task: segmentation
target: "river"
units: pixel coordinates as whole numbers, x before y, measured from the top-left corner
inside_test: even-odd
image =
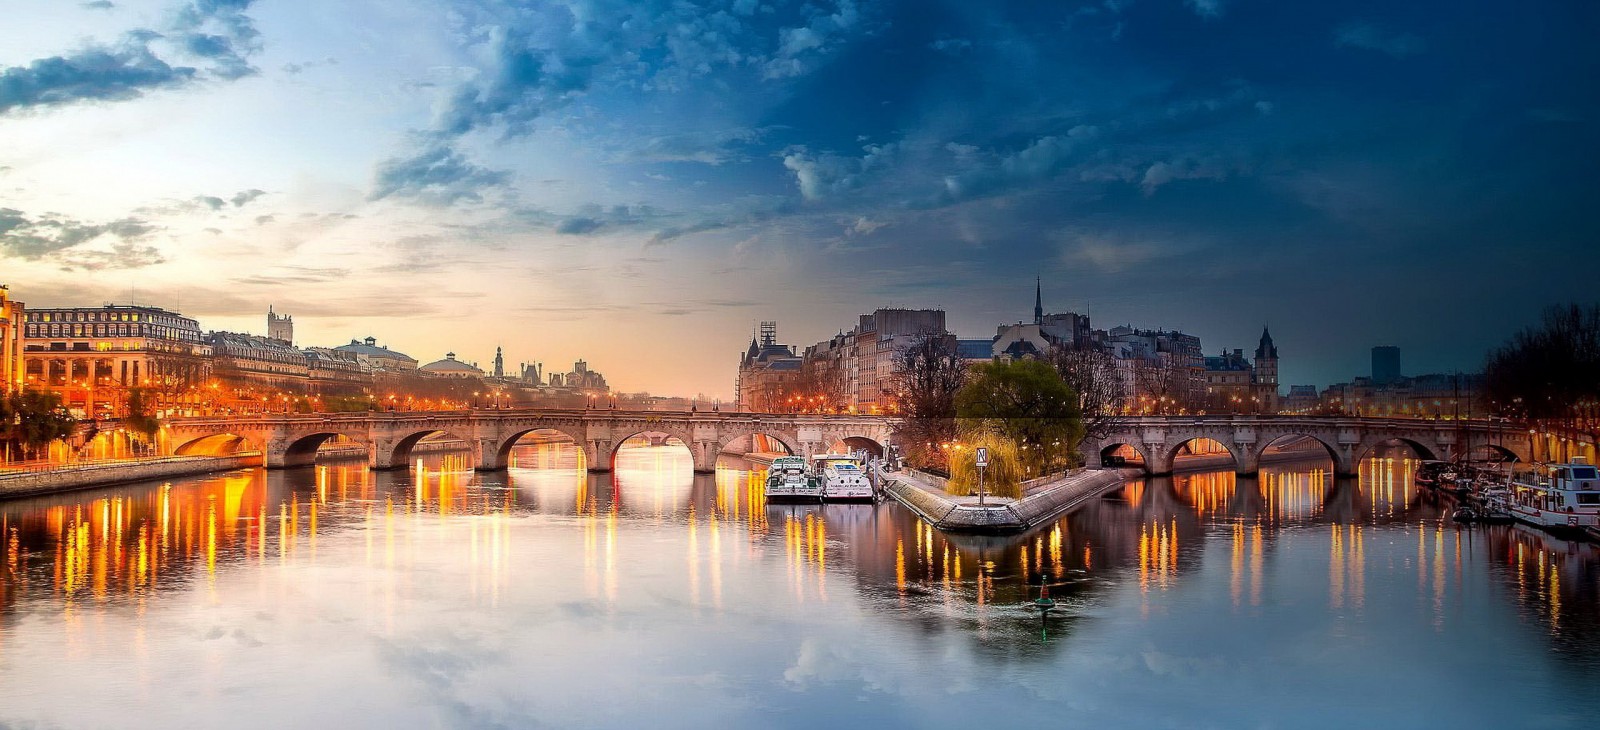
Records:
[[[407,472],[370,472],[357,463],[284,471],[255,470],[0,503],[0,727],[1012,727],[1577,727],[1590,724],[1600,705],[1589,681],[1600,666],[1597,549],[1512,526],[1460,528],[1410,481],[1415,462],[1395,453],[1363,462],[1358,479],[1334,480],[1325,462],[1278,464],[1249,479],[1224,471],[1136,481],[1039,532],[1015,538],[947,537],[928,529],[898,505],[767,506],[761,500],[760,473],[735,460],[711,475],[693,475],[687,451],[663,446],[622,450],[613,474],[585,474],[569,445],[520,446],[513,470],[475,474],[456,456],[428,456]],[[1042,619],[1029,603],[1044,584],[1059,607]]]

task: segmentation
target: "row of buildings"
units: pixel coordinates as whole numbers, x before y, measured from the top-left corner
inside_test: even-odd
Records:
[[[895,354],[927,333],[943,337],[965,363],[1048,357],[1057,349],[1101,352],[1114,366],[1129,412],[1275,412],[1280,408],[1277,348],[1265,328],[1252,360],[1240,348],[1211,358],[1204,355],[1199,337],[1174,330],[1142,329],[1127,325],[1095,330],[1087,314],[1044,312],[1041,281],[1037,283],[1033,320],[998,325],[992,338],[962,338],[948,331],[944,310],[879,309],[860,316],[854,327],[803,350],[777,342],[775,322],[763,322],[740,360],[736,389],[738,408],[752,411],[845,410],[860,412],[893,412],[895,408]]]
[[[749,411],[843,411],[891,413],[895,411],[895,354],[920,336],[930,333],[945,338],[964,364],[1028,358],[1045,359],[1064,349],[1097,353],[1113,366],[1122,400],[1121,410],[1130,413],[1214,413],[1269,414],[1282,413],[1444,418],[1482,416],[1492,409],[1484,400],[1482,375],[1450,374],[1403,375],[1397,346],[1373,347],[1371,374],[1319,389],[1313,385],[1292,385],[1285,392],[1279,378],[1279,351],[1265,326],[1252,354],[1240,347],[1205,356],[1199,337],[1178,331],[1121,326],[1096,330],[1086,314],[1044,312],[1041,283],[1036,285],[1033,320],[998,325],[992,337],[962,338],[948,331],[942,310],[881,309],[860,316],[854,327],[802,350],[777,342],[776,322],[763,322],[740,359],[736,384],[737,408]]]
[[[118,415],[130,389],[139,388],[153,395],[165,410],[195,410],[202,405],[237,410],[272,399],[370,396],[378,382],[405,382],[406,378],[474,380],[498,391],[583,388],[590,393],[609,392],[604,377],[579,360],[571,372],[552,374],[546,384],[542,364],[524,365],[516,376],[505,373],[503,353],[497,348],[492,374],[451,354],[427,364],[380,344],[372,337],[333,347],[300,347],[295,344],[293,317],[268,310],[265,335],[220,331],[203,331],[196,320],[159,307],[128,305],[28,309],[0,285],[0,393],[26,387],[58,393],[69,408],[91,418]]]

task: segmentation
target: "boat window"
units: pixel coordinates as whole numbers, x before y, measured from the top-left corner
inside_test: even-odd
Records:
[[[1600,477],[1597,477],[1597,469],[1592,467],[1573,468],[1573,475],[1575,479],[1595,479]]]
[[[1600,505],[1600,493],[1594,492],[1581,492],[1576,494],[1576,502],[1580,505]]]

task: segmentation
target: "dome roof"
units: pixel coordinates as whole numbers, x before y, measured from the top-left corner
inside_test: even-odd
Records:
[[[423,371],[442,373],[463,373],[467,372],[481,374],[482,370],[470,364],[455,359],[455,353],[451,352],[443,359],[437,360],[421,367]]]

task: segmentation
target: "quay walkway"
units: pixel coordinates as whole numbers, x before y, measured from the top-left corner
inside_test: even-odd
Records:
[[[0,471],[0,499],[69,491],[132,482],[202,474],[262,466],[261,453],[248,452],[224,456],[170,456],[106,460],[84,463],[56,465],[48,469],[20,469]]]
[[[1024,483],[1022,499],[988,496],[984,506],[979,506],[977,496],[952,496],[945,491],[945,480],[934,475],[912,470],[883,473],[883,489],[888,496],[909,509],[930,525],[942,531],[989,534],[1015,533],[1043,525],[1140,475],[1140,469],[1076,469],[1062,475],[1054,475]]]

